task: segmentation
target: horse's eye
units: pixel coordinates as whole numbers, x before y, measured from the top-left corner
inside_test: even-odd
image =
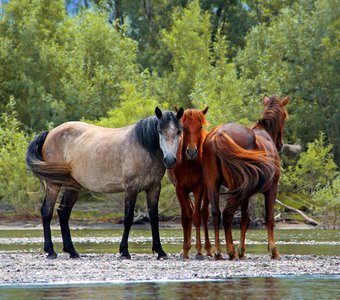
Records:
[[[202,126],[200,126],[199,129],[200,131],[202,128]]]
[[[181,131],[179,129],[177,132],[177,135],[180,135],[181,133]]]

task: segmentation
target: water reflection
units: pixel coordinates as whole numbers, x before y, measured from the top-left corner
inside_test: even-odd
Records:
[[[0,287],[0,299],[47,299],[51,300],[68,299],[99,299],[103,300],[110,299],[137,299],[141,300],[148,299],[241,299],[249,300],[254,299],[305,299],[309,298],[314,299],[337,299],[340,291],[338,284],[340,277],[338,276],[321,277],[307,276],[300,276],[298,277],[275,277],[253,278],[232,278],[224,280],[214,281],[186,281],[122,282],[79,284],[41,285],[14,286],[10,288],[6,287]]]

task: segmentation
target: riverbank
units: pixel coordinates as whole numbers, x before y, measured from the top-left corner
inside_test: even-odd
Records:
[[[267,255],[249,255],[246,260],[231,261],[227,260],[221,261],[216,261],[210,258],[203,260],[182,260],[176,255],[170,255],[167,260],[157,260],[155,255],[141,254],[132,254],[132,260],[120,260],[117,254],[90,254],[82,255],[80,259],[69,259],[68,255],[62,253],[56,260],[48,260],[43,254],[0,254],[0,285],[25,284],[46,284],[100,282],[123,281],[160,280],[222,279],[240,277],[254,277],[311,275],[315,276],[332,275],[340,275],[340,256],[294,255],[285,255],[278,261],[273,260]]]

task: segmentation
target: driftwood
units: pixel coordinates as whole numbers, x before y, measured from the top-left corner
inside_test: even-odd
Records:
[[[283,203],[277,199],[276,198],[276,203],[277,203],[289,210],[293,211],[301,215],[304,219],[305,223],[311,225],[315,226],[319,226],[320,224],[320,223],[313,219],[308,216],[300,210],[287,205]]]

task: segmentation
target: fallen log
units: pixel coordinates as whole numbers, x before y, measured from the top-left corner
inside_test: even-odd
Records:
[[[276,198],[276,203],[277,203],[282,206],[289,210],[293,211],[301,215],[304,219],[305,223],[311,225],[315,226],[319,226],[320,224],[320,223],[313,219],[308,216],[300,210],[293,207],[287,205],[283,203],[277,199]]]

